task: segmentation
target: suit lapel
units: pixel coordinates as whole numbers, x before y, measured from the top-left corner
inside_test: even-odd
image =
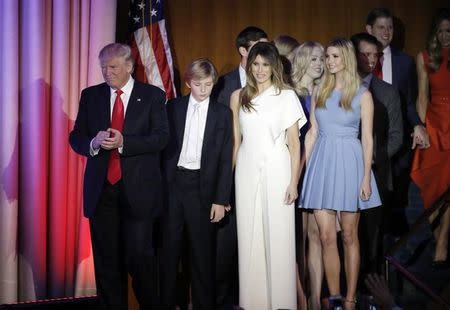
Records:
[[[139,118],[140,114],[139,104],[141,103],[139,82],[135,81],[133,87],[128,103],[125,113],[124,119],[124,123],[123,132],[126,133],[130,129],[133,124],[134,121]]]
[[[186,97],[183,97],[181,102],[174,104],[179,104],[181,108],[177,109],[178,113],[177,112],[176,132],[179,143],[180,153],[181,151],[183,138],[184,136],[185,127],[187,114],[187,110],[189,101],[189,96],[184,96]]]
[[[101,90],[100,99],[101,97],[100,103],[101,101],[100,112],[100,123],[102,130],[106,130],[107,128],[111,127],[111,91],[109,86],[105,83],[103,88]]]
[[[235,71],[234,78],[235,83],[234,87],[235,89],[239,89],[242,88],[241,82],[240,79],[239,69],[238,67]]]
[[[204,155],[207,148],[207,144],[209,139],[213,136],[216,123],[217,116],[216,109],[216,103],[213,101],[211,99],[208,108],[206,123],[205,128],[203,141],[202,148],[202,159],[206,157]]]
[[[398,54],[396,49],[392,48],[391,49],[391,56],[392,76],[392,85],[396,88],[398,88],[398,77],[400,73],[400,62],[398,58]]]

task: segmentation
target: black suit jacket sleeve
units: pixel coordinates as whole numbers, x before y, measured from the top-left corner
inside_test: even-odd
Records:
[[[230,194],[232,183],[232,150],[233,146],[232,131],[232,115],[231,110],[227,108],[227,113],[225,113],[224,136],[222,147],[222,151],[220,157],[220,163],[218,169],[217,180],[214,198],[214,203],[227,206],[229,203]]]
[[[230,105],[230,98],[232,93],[236,90],[241,88],[241,85],[239,72],[239,68],[237,68],[230,72],[225,75],[220,77],[218,83],[214,87],[211,97],[214,100],[229,107]]]
[[[412,57],[408,67],[408,76],[410,77],[408,80],[408,84],[407,107],[407,117],[409,122],[413,128],[418,125],[423,125],[419,117],[416,107],[416,100],[418,92],[417,87],[418,89],[418,84],[416,66],[414,61]]]
[[[151,130],[145,135],[124,135],[123,140],[123,150],[122,157],[133,156],[145,153],[158,152],[162,150],[167,144],[169,137],[169,130],[165,104],[166,100],[165,93],[161,91],[157,93],[152,93],[153,98],[151,98],[152,102],[150,117]]]
[[[90,156],[90,144],[92,140],[95,136],[92,136],[92,134],[89,134],[88,123],[88,109],[87,105],[88,103],[86,89],[84,89],[81,94],[80,98],[79,109],[77,117],[75,122],[74,127],[70,134],[69,139],[71,145],[74,151],[79,154],[88,157]]]
[[[391,158],[395,153],[399,151],[402,145],[403,141],[403,123],[401,109],[401,104],[400,97],[397,91],[393,88],[390,89],[392,90],[389,94],[386,94],[387,106],[386,104],[388,115],[389,121],[388,142],[387,149],[388,157]]]

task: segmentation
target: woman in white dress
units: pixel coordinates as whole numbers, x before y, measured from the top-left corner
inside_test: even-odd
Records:
[[[231,106],[234,117],[234,151],[236,194],[236,209],[239,257],[240,306],[247,310],[280,309],[297,309],[294,207],[294,202],[298,195],[297,186],[299,175],[300,152],[299,129],[307,122],[297,95],[283,83],[283,67],[277,50],[271,43],[261,42],[254,45],[250,51],[246,68],[247,86],[234,92],[231,97]]]

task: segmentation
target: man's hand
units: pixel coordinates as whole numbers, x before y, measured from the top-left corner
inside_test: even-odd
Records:
[[[212,205],[210,213],[210,219],[212,223],[216,223],[220,221],[224,217],[225,213],[225,205],[213,204]]]
[[[416,125],[412,134],[411,135],[413,139],[412,148],[414,150],[416,146],[419,148],[426,148],[430,147],[429,136],[424,126],[420,125]]]
[[[109,135],[109,137],[103,140],[102,144],[101,142],[101,147],[107,150],[117,149],[118,148],[123,146],[123,137],[120,131],[117,130],[113,128],[109,128],[107,131]]]
[[[92,147],[94,150],[98,150],[101,146],[104,140],[110,136],[110,133],[107,131],[99,131],[95,137],[92,142]]]

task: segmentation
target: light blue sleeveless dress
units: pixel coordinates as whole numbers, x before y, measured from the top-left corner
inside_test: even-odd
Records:
[[[362,146],[358,137],[361,117],[361,109],[360,102],[362,93],[367,89],[361,85],[352,101],[352,110],[347,111],[339,106],[341,91],[334,90],[326,102],[326,108],[315,108],[315,116],[318,126],[318,136],[314,145],[312,153],[306,168],[303,184],[300,207],[308,209],[326,209],[340,211],[355,212],[361,209],[373,208],[382,205],[374,176],[371,171],[371,186],[372,194],[367,202],[360,199],[360,188],[364,173],[364,168]]]

